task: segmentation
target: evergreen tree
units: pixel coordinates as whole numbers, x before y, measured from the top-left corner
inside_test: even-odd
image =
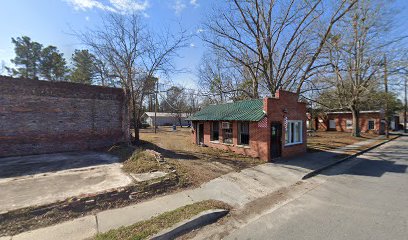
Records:
[[[42,50],[40,64],[40,71],[43,78],[50,81],[59,81],[64,80],[65,77],[68,71],[66,64],[66,60],[64,59],[63,54],[59,52],[55,46],[48,46]]]
[[[13,75],[21,77],[34,79],[38,79],[39,67],[41,59],[41,55],[42,45],[39,43],[32,41],[28,36],[24,36],[20,37],[15,38],[17,39],[12,38],[12,42],[15,46],[15,54],[16,54],[15,58],[10,61],[15,64],[17,68],[15,69],[10,69]]]
[[[72,56],[73,65],[73,69],[69,79],[73,82],[88,84],[92,84],[94,78],[96,73],[95,70],[95,58],[93,54],[92,54],[87,50],[75,50],[74,54]]]

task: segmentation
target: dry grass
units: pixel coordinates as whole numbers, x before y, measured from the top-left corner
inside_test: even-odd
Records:
[[[154,155],[146,151],[142,150],[138,150],[134,152],[132,156],[123,163],[123,170],[127,172],[136,173],[143,173],[162,170],[162,165],[158,163]]]
[[[315,136],[308,136],[307,141],[308,152],[325,151],[332,150],[362,141],[378,137],[378,135],[372,134],[368,134],[362,133],[362,137],[353,137],[350,133],[330,131],[324,132],[317,131]]]
[[[139,222],[133,225],[126,227],[122,227],[115,230],[111,230],[106,233],[96,235],[94,239],[97,240],[131,240],[145,239],[152,235],[156,234],[163,229],[169,228],[177,223],[190,218],[204,211],[212,209],[230,209],[230,206],[222,202],[218,201],[210,200],[199,202],[181,207],[172,211],[164,213],[160,215],[145,221]]]
[[[140,137],[143,142],[142,148],[151,149],[159,152],[165,157],[166,161],[176,168],[179,174],[190,184],[197,186],[203,183],[232,171],[237,171],[263,163],[263,161],[258,159],[236,154],[228,151],[223,151],[218,149],[206,147],[201,147],[193,144],[191,134],[191,128],[179,128],[174,132],[169,127],[161,127],[155,135],[152,129],[142,129],[140,133]]]

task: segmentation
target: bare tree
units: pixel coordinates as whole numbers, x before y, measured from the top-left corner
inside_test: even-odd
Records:
[[[139,126],[143,101],[148,92],[151,88],[151,80],[157,74],[162,73],[167,74],[173,71],[172,59],[176,56],[178,50],[186,46],[188,37],[184,31],[177,34],[173,34],[166,32],[161,35],[154,33],[145,27],[140,16],[134,13],[129,15],[111,14],[104,18],[100,28],[77,34],[84,44],[88,45],[93,53],[101,59],[109,68],[114,78],[118,79],[125,92],[126,101],[129,106],[129,111],[132,115],[132,120],[134,131],[134,136],[133,143],[139,142]]]
[[[305,1],[301,0],[282,1],[268,0],[229,0],[227,6],[209,17],[205,25],[206,31],[204,31],[203,39],[218,51],[222,52],[232,64],[239,64],[242,70],[250,76],[251,85],[250,90],[252,98],[258,98],[260,86],[265,87],[272,95],[279,89],[285,89],[300,92],[303,84],[311,78],[320,67],[317,60],[334,25],[353,7],[357,0],[340,0],[333,9],[326,8],[322,0]]]
[[[353,119],[353,136],[360,136],[359,118],[359,114],[366,106],[366,101],[371,98],[372,93],[378,91],[381,87],[384,64],[384,53],[389,53],[388,48],[391,44],[395,43],[398,39],[385,38],[388,32],[390,23],[385,12],[385,4],[379,4],[380,1],[359,1],[347,15],[333,32],[328,42],[330,66],[334,76],[327,79],[332,82],[334,89],[332,97],[332,101],[337,100],[337,105],[341,108],[349,109],[352,113]]]
[[[242,75],[237,72],[235,67],[230,65],[220,54],[214,51],[209,51],[204,54],[201,60],[201,62],[198,68],[198,74],[200,90],[201,94],[207,98],[209,102],[214,103],[222,103],[236,97],[238,95],[243,93],[247,96],[251,96],[251,93],[241,87],[243,82]]]

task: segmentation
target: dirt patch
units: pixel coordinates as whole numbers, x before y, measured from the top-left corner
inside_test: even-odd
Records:
[[[160,127],[156,133],[151,129],[142,129],[140,133],[140,137],[142,141],[141,147],[145,149],[152,149],[162,154],[166,161],[174,167],[187,184],[197,186],[209,181],[220,176],[233,171],[237,171],[264,163],[262,160],[233,153],[228,151],[224,151],[208,147],[201,147],[192,143],[191,138],[191,128],[178,128],[176,132],[167,127]]]
[[[92,195],[85,195],[50,204],[40,206],[24,208],[3,213],[0,213],[0,236],[14,235],[23,232],[51,225],[87,215],[94,214],[103,210],[122,207],[140,202],[160,195],[169,193],[179,189],[179,177],[174,173],[162,178],[140,183],[136,183],[130,186],[125,187]]]

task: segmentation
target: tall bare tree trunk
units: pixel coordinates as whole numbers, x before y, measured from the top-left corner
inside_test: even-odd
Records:
[[[125,133],[125,139],[126,144],[130,144],[131,143],[132,135],[130,128],[130,112],[131,108],[130,104],[131,100],[130,92],[128,88],[125,88],[124,91],[125,98],[124,101],[125,102],[124,107],[123,118],[122,120],[124,124],[123,126],[123,130]]]
[[[132,118],[133,123],[134,133],[134,139],[133,137],[132,142],[135,146],[139,141],[139,127],[138,110],[136,104],[136,99],[134,89],[133,79],[129,76],[128,78],[130,83],[130,87],[132,111],[132,115],[133,119]]]
[[[355,107],[351,107],[352,116],[353,126],[352,132],[352,136],[356,137],[360,137],[361,136],[360,132],[359,119],[359,109],[358,111]]]

